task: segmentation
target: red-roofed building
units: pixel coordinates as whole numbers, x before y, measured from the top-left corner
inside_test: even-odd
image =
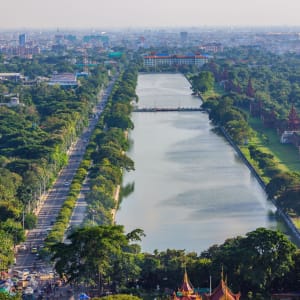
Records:
[[[239,293],[235,294],[229,289],[227,285],[223,279],[221,279],[220,283],[214,290],[209,296],[209,294],[205,294],[204,297],[205,300],[239,300],[241,296],[241,294]]]

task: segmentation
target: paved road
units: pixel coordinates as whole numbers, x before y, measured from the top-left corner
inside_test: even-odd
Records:
[[[38,248],[43,245],[44,240],[56,219],[63,204],[68,194],[70,184],[79,166],[84,154],[91,135],[105,106],[112,89],[114,82],[118,76],[117,74],[105,90],[104,92],[99,93],[99,101],[94,110],[94,116],[90,119],[88,128],[86,128],[76,142],[69,150],[69,163],[63,168],[51,190],[48,193],[37,216],[38,218],[37,227],[34,229],[29,231],[25,243],[27,250],[20,250],[16,256],[16,264],[13,269],[17,269],[21,270],[26,269],[32,270],[38,268],[44,267],[46,266],[45,262],[38,260],[36,254],[31,253],[31,250],[34,246]],[[81,209],[79,216],[76,221],[78,223],[83,220],[85,211]],[[83,206],[84,199],[82,199],[78,202],[78,206]]]

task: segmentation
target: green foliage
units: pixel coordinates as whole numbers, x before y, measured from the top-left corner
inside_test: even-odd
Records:
[[[37,216],[31,213],[27,214],[26,214],[24,223],[25,229],[34,229],[36,227],[37,221]]]
[[[1,268],[7,270],[12,263],[13,263],[14,258],[13,245],[14,247],[13,242],[12,235],[9,233],[8,233],[1,228],[0,231],[0,243],[1,247],[0,248],[0,252]]]
[[[212,89],[214,85],[214,77],[212,73],[207,71],[201,71],[199,74],[194,76],[190,78],[192,84],[192,88],[194,93],[201,92],[199,93],[204,93]]]
[[[124,233],[123,227],[118,225],[112,225],[108,226],[97,226],[82,228],[76,230],[68,236],[70,244],[59,243],[51,247],[54,254],[53,259],[55,262],[55,267],[59,274],[65,274],[69,281],[79,283],[88,281],[93,285],[98,285],[99,290],[103,290],[103,284],[120,265],[122,265],[122,269],[126,268],[127,272],[118,272],[120,277],[119,281],[125,281],[134,268],[133,262],[130,258],[129,246],[130,240]]]
[[[300,214],[300,191],[299,186],[297,186],[295,187],[290,189],[285,187],[286,189],[286,191],[282,192],[278,198],[277,199],[277,203],[288,213],[292,213],[290,214],[296,213],[298,217]]]
[[[4,293],[0,292],[0,300],[20,300],[22,299],[21,295],[11,295]]]
[[[10,235],[15,245],[21,243],[19,242],[23,242],[25,239],[25,234],[21,224],[12,219],[7,219],[6,221],[1,223],[0,228],[6,232]]]
[[[229,134],[232,139],[238,144],[243,144],[247,143],[249,139],[253,136],[253,131],[248,124],[245,116],[239,109],[234,106],[234,100],[227,96],[222,97],[210,99],[204,102],[203,107],[209,111],[209,118],[215,123],[220,125],[224,127]]]
[[[283,279],[289,272],[292,268],[294,263],[293,258],[296,251],[296,246],[290,242],[284,234],[278,231],[274,231],[263,228],[259,228],[254,231],[250,232],[244,237],[239,237],[232,239],[228,239],[225,243],[218,247],[211,247],[204,255],[212,260],[213,277],[218,275],[214,273],[223,265],[225,274],[228,276],[228,280],[236,290],[240,290],[242,294],[246,294],[250,291],[256,293],[260,292],[264,294],[269,291],[272,284],[280,278]]]
[[[14,232],[13,238],[15,243],[23,240],[22,233],[16,226],[11,226],[13,222],[21,220],[21,214],[23,209],[29,212],[25,221],[26,228],[33,228],[35,221],[31,213],[39,198],[51,185],[60,170],[67,162],[67,150],[87,123],[89,115],[97,99],[98,88],[106,81],[107,71],[99,65],[81,85],[79,89],[64,89],[57,86],[50,86],[45,83],[41,83],[33,86],[27,87],[16,84],[14,85],[0,86],[1,92],[14,92],[19,94],[20,99],[25,105],[13,107],[0,106],[0,141],[1,145],[0,154],[1,158],[0,179],[0,222],[0,227]],[[1,65],[7,72],[24,70],[29,77],[44,76],[53,73],[54,69],[64,71],[73,71],[73,66],[63,57],[46,57],[41,56],[30,61],[12,57],[13,64]],[[82,179],[87,173],[87,169],[80,169],[75,179]],[[61,230],[58,234],[53,234],[51,241],[62,236]],[[74,190],[78,190],[78,186],[74,185]],[[64,221],[67,219],[61,217]]]
[[[131,101],[136,97],[135,92],[135,88],[137,80],[137,70],[130,65],[120,77],[119,81],[115,85],[107,106],[89,145],[88,153],[93,161],[93,166],[90,170],[90,191],[86,199],[89,204],[88,211],[88,219],[93,220],[93,223],[100,224],[109,224],[113,223],[111,211],[117,205],[115,197],[116,189],[121,183],[123,169],[129,171],[134,169],[134,163],[125,153],[129,146],[124,130],[133,128],[130,118],[130,114],[132,109],[131,105]]]
[[[293,182],[295,181],[295,177],[287,173],[282,173],[277,175],[273,178],[271,180],[266,187],[266,191],[270,199],[271,198],[277,197],[279,196],[288,189],[288,187],[292,186]]]
[[[264,172],[265,176],[271,177],[274,183],[274,177],[278,178],[278,176],[282,176],[280,174],[281,172],[278,167],[276,167],[277,164],[274,158],[274,155],[269,153],[264,152],[259,149],[253,145],[251,145],[247,148],[249,149],[250,157],[253,161],[257,162],[259,168]],[[272,198],[276,195],[271,192],[271,191],[273,184],[271,183],[270,185],[270,182],[267,186],[267,192],[270,198]]]

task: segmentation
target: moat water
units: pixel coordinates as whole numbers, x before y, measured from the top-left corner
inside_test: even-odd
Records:
[[[156,249],[160,251],[168,249],[184,249],[188,251],[195,251],[199,253],[214,244],[222,244],[225,239],[245,234],[259,227],[274,228],[280,226],[274,216],[275,208],[267,199],[266,194],[236,153],[223,136],[215,133],[206,113],[200,112],[135,112],[132,117],[135,127],[130,133],[130,138],[132,146],[128,154],[135,162],[135,171],[124,174],[124,185],[134,183],[134,191],[123,199],[119,210],[116,216],[116,222],[125,226],[126,232],[138,228],[143,229],[146,235],[141,242],[142,251],[152,252]],[[189,82],[181,74],[140,74],[138,80],[137,93],[139,97],[138,107],[199,107],[201,102],[198,97],[192,96]]]

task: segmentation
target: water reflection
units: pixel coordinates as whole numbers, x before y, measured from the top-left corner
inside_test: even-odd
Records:
[[[130,194],[134,192],[134,188],[135,184],[133,181],[132,183],[128,183],[124,186],[121,187],[121,194],[120,192],[121,199],[128,197]]]

